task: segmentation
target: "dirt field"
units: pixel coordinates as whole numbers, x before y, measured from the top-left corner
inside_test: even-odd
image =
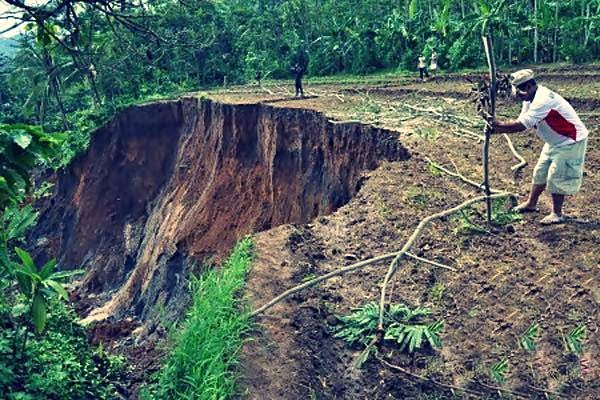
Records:
[[[539,83],[557,91],[572,102],[590,132],[582,192],[566,201],[567,224],[545,227],[537,222],[550,211],[550,196],[543,194],[539,213],[525,214],[522,220],[486,234],[463,232],[458,219],[452,217],[431,223],[410,250],[417,255],[456,268],[456,272],[405,259],[392,281],[390,301],[431,307],[434,319],[444,320],[441,349],[421,351],[409,356],[398,352],[398,348],[386,342],[359,371],[351,366],[363,348],[350,346],[332,336],[338,315],[346,314],[353,308],[378,299],[388,263],[382,263],[333,279],[298,294],[266,311],[257,321],[256,338],[247,344],[242,363],[244,399],[341,399],[552,398],[600,399],[600,355],[598,305],[600,298],[600,230],[599,169],[600,75],[595,68],[540,68]],[[307,99],[292,99],[291,85],[234,88],[208,94],[210,98],[233,103],[263,102],[277,106],[320,110],[336,121],[362,121],[398,132],[398,140],[411,151],[409,161],[385,162],[364,178],[360,192],[345,206],[306,225],[285,225],[256,235],[257,258],[248,282],[248,294],[254,309],[300,282],[355,262],[399,250],[422,219],[478,195],[479,191],[458,179],[431,168],[427,159],[479,182],[482,178],[481,155],[482,143],[476,139],[483,131],[468,97],[471,85],[463,75],[443,76],[423,84],[404,77],[390,82],[355,84],[306,84]],[[525,196],[542,142],[530,131],[510,136],[516,148],[529,164],[515,177],[510,168],[517,162],[502,135],[494,136],[491,147],[491,187]],[[582,325],[587,333],[580,356],[568,351],[566,335]],[[537,322],[540,328],[536,351],[527,352],[518,344],[527,327]],[[504,359],[509,362],[504,384],[491,379],[490,368]],[[505,99],[498,104],[498,115],[506,117],[516,116],[521,105]],[[474,222],[483,224],[484,207],[479,205]],[[468,395],[450,386],[470,389]]]

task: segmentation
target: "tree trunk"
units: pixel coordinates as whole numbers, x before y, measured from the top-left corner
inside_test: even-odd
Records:
[[[553,46],[553,52],[552,61],[553,63],[557,62],[558,34],[558,19],[559,3],[560,2],[556,1],[555,6],[554,25]]]
[[[537,60],[538,53],[537,55],[538,47],[538,38],[537,17],[537,4],[538,0],[533,0],[533,54],[533,63],[537,65],[538,59]]]

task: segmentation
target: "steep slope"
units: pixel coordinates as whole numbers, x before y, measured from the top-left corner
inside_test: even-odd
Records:
[[[398,142],[393,133],[359,124],[334,124],[318,112],[274,107],[261,104],[229,105],[191,98],[144,105],[127,109],[95,134],[89,151],[77,159],[58,179],[55,195],[43,210],[40,224],[35,234],[47,255],[59,255],[62,267],[82,267],[87,271],[79,286],[80,299],[95,293],[108,302],[92,312],[91,319],[101,319],[109,315],[121,316],[131,312],[145,319],[159,306],[172,312],[179,313],[186,289],[185,278],[189,272],[197,272],[200,264],[224,255],[238,238],[246,234],[289,223],[305,223],[319,215],[330,213],[348,201],[358,190],[362,171],[376,168],[380,159],[397,160],[408,158],[408,153]]]

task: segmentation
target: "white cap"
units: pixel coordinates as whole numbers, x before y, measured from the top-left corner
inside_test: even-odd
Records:
[[[534,72],[530,69],[525,69],[514,72],[510,76],[510,83],[514,86],[518,86],[534,78]]]

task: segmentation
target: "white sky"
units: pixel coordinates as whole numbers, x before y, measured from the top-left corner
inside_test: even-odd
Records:
[[[12,20],[0,19],[0,31],[4,31],[3,30],[8,28],[13,25],[16,21]],[[5,13],[9,11],[9,7],[6,3],[1,0],[0,1],[0,15],[1,17],[5,16]],[[16,30],[12,30],[3,34],[0,34],[0,37],[9,37],[14,35],[18,33],[18,31]]]

